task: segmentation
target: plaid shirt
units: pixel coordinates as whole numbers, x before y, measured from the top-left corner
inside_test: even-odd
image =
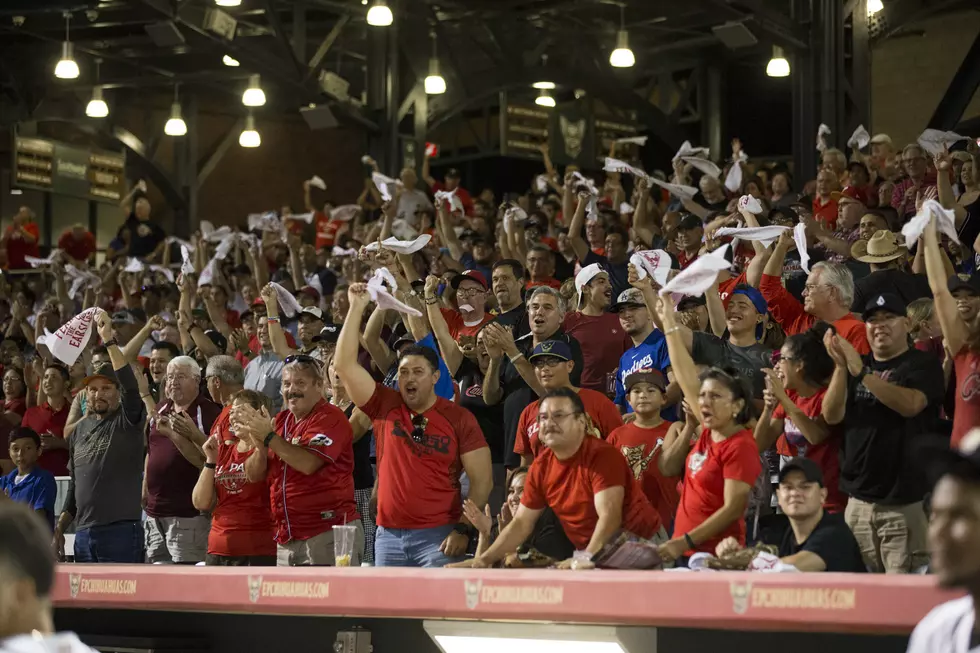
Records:
[[[891,202],[891,206],[896,210],[900,219],[904,223],[908,217],[913,216],[916,210],[915,199],[914,194],[906,200],[906,193],[909,188],[914,186],[915,182],[910,177],[906,177],[897,183],[893,191]],[[936,176],[932,171],[927,173],[920,187],[920,191],[924,193],[929,188],[935,188],[936,180]]]

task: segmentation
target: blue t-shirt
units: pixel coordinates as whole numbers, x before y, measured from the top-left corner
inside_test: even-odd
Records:
[[[36,511],[44,510],[46,519],[50,527],[54,529],[54,513],[57,494],[57,486],[54,476],[48,471],[36,467],[19,483],[14,482],[18,474],[16,469],[7,475],[0,478],[0,490],[14,501],[26,504],[32,509]]]
[[[657,369],[666,377],[670,363],[666,338],[660,329],[656,329],[639,345],[635,346],[627,351],[622,355],[616,377],[616,390],[615,403],[629,412],[633,411],[626,400],[625,380],[629,375],[642,369]],[[666,410],[675,412],[672,407]]]

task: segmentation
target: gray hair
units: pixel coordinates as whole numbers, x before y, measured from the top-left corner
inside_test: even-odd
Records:
[[[528,306],[537,295],[547,295],[551,297],[555,300],[560,315],[564,316],[567,311],[567,303],[558,290],[555,289],[548,286],[538,286],[533,291],[527,301]]]
[[[834,287],[837,291],[840,304],[849,310],[854,301],[855,287],[852,273],[846,266],[840,263],[832,262],[818,262],[812,266],[811,271],[821,270],[821,280],[824,284]]]
[[[200,378],[201,374],[201,368],[198,362],[193,357],[182,355],[174,358],[168,363],[167,368],[168,373],[179,367],[181,368],[190,369],[191,375]]]
[[[208,361],[206,377],[216,377],[224,384],[241,386],[244,385],[244,370],[239,361],[232,357],[227,355],[219,355],[211,357]]]

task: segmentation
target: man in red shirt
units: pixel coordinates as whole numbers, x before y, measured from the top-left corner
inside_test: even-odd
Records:
[[[802,304],[784,288],[781,277],[784,259],[793,242],[790,232],[785,232],[776,243],[771,256],[765,267],[759,289],[766,300],[771,317],[779,323],[787,335],[794,335],[808,331],[816,321],[821,320],[832,324],[840,335],[854,346],[857,351],[863,355],[870,352],[864,323],[853,314],[850,309],[854,298],[854,283],[852,274],[845,266],[835,263],[821,262],[812,266],[804,290],[804,304]]]
[[[486,303],[488,288],[487,280],[482,273],[476,270],[467,270],[453,278],[451,285],[456,291],[456,303],[459,310],[439,309],[447,325],[452,338],[462,345],[476,345],[476,335],[485,324],[495,317],[486,311]],[[430,275],[426,280],[425,289],[425,300],[427,312],[436,309],[438,300],[436,293],[440,279]]]
[[[359,566],[364,551],[364,535],[354,496],[353,469],[354,465],[353,432],[344,412],[323,399],[323,376],[319,361],[304,354],[286,357],[282,375],[282,394],[285,409],[273,419],[249,406],[236,403],[231,414],[232,430],[242,437],[248,437],[258,450],[245,463],[246,479],[253,483],[268,476],[273,518],[275,522],[278,566],[335,565],[333,526],[352,525],[356,527],[355,540],[349,566]]]
[[[25,256],[39,257],[39,229],[37,224],[34,220],[34,212],[26,206],[22,206],[12,220],[12,224],[7,227],[0,241],[6,251],[8,269],[27,269],[31,267],[25,260]]]
[[[816,180],[816,192],[812,204],[813,217],[822,224],[830,231],[835,231],[838,209],[837,199],[833,195],[839,188],[838,176],[830,168],[823,168],[818,172]]]
[[[68,476],[69,445],[63,434],[71,403],[68,391],[69,377],[68,369],[59,364],[52,363],[46,366],[41,381],[41,386],[46,397],[45,404],[28,407],[24,415],[21,426],[29,427],[41,436],[41,455],[37,462],[38,466],[56,476]]]
[[[158,406],[156,415],[149,421],[148,444],[144,476],[146,548],[147,563],[194,564],[205,561],[210,521],[193,506],[192,493],[205,460],[201,449],[222,408],[200,392],[201,368],[193,358],[179,355],[168,363],[166,382],[166,400]]]
[[[440,183],[431,176],[430,169],[430,158],[427,152],[423,162],[422,177],[433,193],[441,191],[451,192],[455,190],[455,195],[462,202],[465,216],[472,216],[474,211],[474,203],[472,197],[468,191],[460,185],[461,177],[459,170],[455,168],[451,168],[444,174],[444,183]]]
[[[57,247],[68,257],[66,262],[76,266],[85,265],[96,250],[96,241],[94,235],[79,224],[75,224],[72,228],[67,230],[60,236]]]
[[[617,314],[608,312],[613,293],[608,274],[596,262],[582,268],[575,278],[578,311],[567,314],[564,320],[563,327],[566,333],[576,338],[582,344],[583,366],[581,387],[615,397],[615,375],[621,356],[634,345],[629,336],[622,328]]]
[[[331,218],[330,213],[332,208],[329,202],[324,205],[322,210],[315,208],[311,200],[310,181],[304,181],[303,186],[306,211],[314,213],[315,239],[314,246],[317,251],[323,248],[332,248],[337,242],[338,237],[348,230],[349,221]],[[296,219],[294,222],[299,223]]]
[[[602,440],[588,436],[584,405],[578,394],[566,387],[548,392],[542,397],[538,417],[541,441],[548,448],[532,464],[528,473],[520,507],[513,519],[487,551],[473,559],[467,566],[486,568],[515,550],[527,539],[545,508],[551,508],[577,552],[573,563],[587,565],[619,531],[627,531],[639,537],[660,542],[667,540],[660,518],[637,483],[626,461],[616,448]],[[566,568],[574,566],[571,559],[559,565]]]
[[[676,230],[677,258],[681,270],[685,269],[699,257],[703,243],[704,226],[701,218],[692,214],[687,214],[679,222]]]
[[[623,424],[619,410],[611,400],[603,393],[583,388],[576,388],[571,382],[570,377],[575,365],[570,347],[564,342],[557,340],[550,340],[538,344],[528,358],[534,369],[535,377],[545,391],[567,388],[579,394],[589,420],[588,435],[604,439]],[[540,400],[536,400],[525,408],[520,417],[515,438],[514,452],[521,456],[521,466],[529,466],[543,449],[538,436],[538,415]]]
[[[379,566],[442,567],[464,555],[475,534],[472,525],[463,515],[460,476],[464,470],[469,480],[469,499],[482,511],[493,485],[490,450],[472,413],[435,394],[435,385],[439,378],[439,362],[436,352],[413,344],[400,353],[397,373],[398,391],[377,383],[357,361],[361,325],[369,300],[366,284],[358,283],[349,288],[350,310],[338,340],[334,366],[352,401],[372,420],[376,440],[378,469],[377,482],[378,505],[375,562]]]

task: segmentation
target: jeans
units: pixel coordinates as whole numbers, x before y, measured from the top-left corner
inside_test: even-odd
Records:
[[[453,530],[455,523],[444,526],[422,529],[388,529],[378,525],[375,540],[375,565],[379,567],[442,567],[448,564],[461,561],[464,557],[450,558],[440,551],[441,544]]]
[[[101,526],[96,526],[76,532],[74,543],[74,562],[79,563],[144,563],[144,538],[142,524],[138,521],[121,521]]]

